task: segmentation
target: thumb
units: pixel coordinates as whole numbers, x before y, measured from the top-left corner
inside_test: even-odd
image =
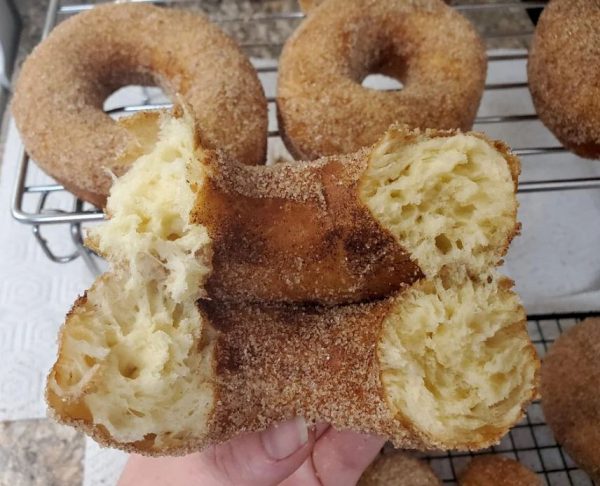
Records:
[[[211,447],[204,451],[179,458],[160,458],[154,459],[136,455],[132,455],[119,482],[120,486],[134,485],[138,486],[171,485],[185,486],[189,485],[216,486],[262,486],[277,485],[293,473],[310,455],[314,442],[314,433],[310,432],[303,418],[296,418],[273,426],[262,432],[241,435],[223,444]]]

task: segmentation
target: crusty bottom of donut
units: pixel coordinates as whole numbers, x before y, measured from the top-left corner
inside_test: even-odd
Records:
[[[139,159],[128,172],[113,184],[107,210],[112,218],[90,231],[89,238],[94,246],[111,260],[113,270],[99,279],[83,298],[76,303],[64,327],[59,358],[49,379],[48,400],[56,410],[67,409],[71,418],[93,423],[116,441],[125,443],[143,440],[152,431],[156,447],[174,447],[202,434],[214,408],[213,371],[213,345],[195,303],[202,294],[203,283],[211,269],[211,241],[203,226],[189,224],[189,216],[204,180],[203,170],[194,153],[192,123],[179,117],[163,121],[160,138],[153,149]]]
[[[388,404],[393,411],[410,423],[431,442],[444,443],[448,448],[458,444],[478,443],[515,423],[522,414],[523,397],[530,396],[536,379],[538,363],[527,333],[525,312],[516,294],[511,290],[512,281],[492,274],[481,280],[472,280],[464,272],[421,281],[402,294],[384,320],[382,335],[377,350],[381,366],[381,377]]]
[[[474,134],[451,133],[446,137],[425,138],[408,144],[405,139],[405,131],[390,129],[382,140],[375,145],[370,157],[367,169],[361,180],[361,199],[384,227],[388,229],[413,256],[427,277],[436,276],[445,265],[464,266],[475,275],[496,264],[502,255],[497,253],[508,245],[507,235],[514,235],[516,204],[511,168],[503,152],[489,142]]]

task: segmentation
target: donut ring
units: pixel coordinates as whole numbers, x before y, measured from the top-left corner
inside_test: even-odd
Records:
[[[429,466],[423,461],[409,454],[400,452],[380,455],[369,467],[363,474],[357,484],[357,486],[441,486],[442,483]]]
[[[260,83],[252,66],[235,43],[216,26],[200,14],[133,3],[100,6],[70,18],[56,27],[25,61],[17,83],[12,109],[18,127],[28,152],[45,171],[77,196],[100,207],[104,206],[112,181],[111,173],[121,176],[133,160],[144,151],[144,142],[126,126],[116,124],[101,108],[106,97],[119,87],[130,84],[157,84],[173,97],[177,96],[192,108],[196,115],[203,146],[222,150],[235,160],[249,164],[263,164],[266,151],[267,103]],[[152,132],[152,118],[148,120]]]
[[[597,392],[600,388],[600,364],[597,359],[600,352],[600,318],[589,318],[564,332],[553,344],[543,361],[541,372],[542,405],[545,417],[557,440],[577,464],[591,476],[594,481],[600,481],[600,450],[598,446],[600,442],[600,398]]]
[[[285,44],[280,60],[277,99],[279,126],[286,146],[294,157],[311,160],[321,156],[353,152],[376,141],[393,122],[405,123],[412,127],[470,130],[483,92],[486,72],[486,52],[482,41],[469,21],[440,0],[395,0],[390,2],[327,0],[314,8]],[[371,72],[379,72],[401,80],[405,86],[398,92],[384,92],[362,87],[361,81]]]
[[[467,268],[475,275],[497,265],[519,227],[516,221],[517,202],[515,196],[519,162],[502,143],[491,141],[478,134],[435,131],[418,132],[398,126],[388,131],[376,145],[351,155],[331,157],[319,161],[258,167],[242,166],[206,150],[202,157],[206,171],[211,174],[204,185],[193,214],[194,222],[206,227],[213,242],[212,272],[205,285],[210,298],[255,301],[315,302],[326,304],[353,302],[380,297],[401,289],[424,277],[434,277],[444,268]],[[86,243],[100,253],[109,257],[111,241],[105,242],[91,230]],[[113,222],[115,239],[131,230]],[[454,157],[446,158],[445,151],[453,151]],[[114,214],[116,210],[109,205],[106,212]],[[135,125],[133,116],[128,123]]]
[[[258,430],[297,414],[311,421],[326,421],[336,427],[377,434],[392,440],[399,447],[476,449],[494,443],[523,415],[522,410],[535,394],[538,363],[526,330],[524,309],[511,289],[512,282],[486,270],[473,277],[464,267],[445,268],[400,293],[367,303],[326,307],[322,306],[216,299],[208,294],[206,285],[216,269],[212,264],[216,249],[215,228],[199,224],[195,216],[205,205],[204,191],[210,188],[218,167],[231,168],[232,164],[212,165],[213,152],[198,148],[190,120],[183,117],[164,121],[157,145],[113,185],[107,207],[111,219],[94,229],[92,238],[102,245],[112,266],[73,307],[61,332],[59,356],[48,380],[47,399],[58,420],[77,425],[100,441],[113,446],[153,455],[186,453],[222,441],[248,430]],[[395,141],[401,146],[419,145],[419,137],[405,133]],[[388,138],[383,154],[399,150]],[[298,169],[298,163],[283,168],[288,174]],[[267,238],[278,234],[265,232]]]
[[[490,486],[498,485],[509,486],[541,486],[542,483],[536,474],[515,460],[505,457],[497,455],[487,455],[474,457],[467,467],[459,477],[458,486],[479,486],[483,485]]]
[[[600,5],[595,0],[553,0],[544,9],[539,19],[529,52],[528,69],[529,86],[536,111],[544,125],[549,128],[565,147],[582,157],[593,158],[600,157],[600,58]]]

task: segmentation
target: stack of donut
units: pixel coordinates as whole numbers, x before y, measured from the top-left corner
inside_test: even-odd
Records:
[[[509,281],[495,270],[517,230],[515,193],[520,163],[503,143],[458,130],[470,128],[481,92],[485,67],[481,43],[468,23],[439,0],[344,3],[347,20],[339,12],[342,1],[328,0],[315,9],[284,49],[278,105],[287,142],[294,153],[318,160],[262,166],[266,137],[266,103],[256,75],[235,44],[200,15],[137,4],[101,6],[63,22],[30,56],[19,79],[13,110],[27,148],[40,165],[76,194],[105,207],[107,221],[89,232],[87,244],[110,262],[110,269],[74,304],[61,331],[59,356],[48,378],[47,400],[56,419],[79,427],[104,444],[146,454],[182,454],[293,416],[386,437],[400,447],[477,449],[498,442],[536,394],[538,361],[526,331],[524,311]],[[115,122],[101,112],[102,99],[119,85],[151,79],[179,98],[180,106],[171,114],[142,114]],[[405,83],[401,93],[373,93],[360,86],[361,77],[374,70],[393,74]],[[36,117],[36,102],[44,98],[51,104],[45,117]],[[320,50],[312,63],[305,42]],[[320,69],[324,86],[311,84]],[[333,36],[312,44],[313,34]],[[322,101],[330,101],[332,110],[319,108]],[[120,175],[112,184],[107,172]],[[323,28],[327,18],[336,28]]]

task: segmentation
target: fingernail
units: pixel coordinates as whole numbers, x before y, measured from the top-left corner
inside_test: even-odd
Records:
[[[302,447],[308,440],[308,432],[307,425],[304,419],[300,416],[279,424],[276,424],[261,433],[261,440],[266,452],[272,459],[279,460],[286,458]]]

